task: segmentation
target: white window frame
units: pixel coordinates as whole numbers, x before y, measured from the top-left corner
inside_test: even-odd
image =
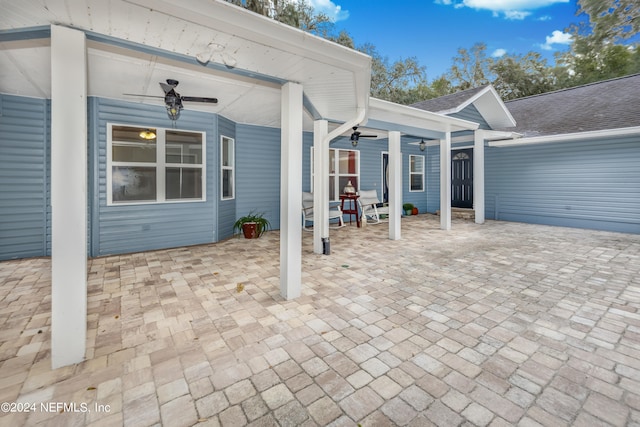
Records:
[[[235,161],[236,157],[235,152],[235,139],[221,134],[220,139],[220,200],[231,200],[235,199]],[[223,184],[224,186],[224,171],[231,171],[231,189],[232,195],[225,198]],[[224,165],[224,159],[223,155],[224,151],[224,142],[225,140],[229,141],[230,145],[231,159],[231,165]]]
[[[334,194],[339,198],[334,200],[330,200],[330,202],[336,202],[340,200],[338,195],[342,194],[342,190],[340,187],[339,178],[342,176],[356,176],[357,180],[358,192],[360,189],[361,180],[360,167],[360,150],[346,149],[331,148],[328,150],[335,152],[333,165],[329,165],[330,169],[328,175],[329,177],[334,176]],[[347,151],[356,153],[356,174],[339,174],[339,151]],[[314,157],[315,147],[311,146],[310,164],[311,192],[313,192],[314,184]],[[331,194],[330,188],[329,190],[328,194]],[[328,159],[332,159],[330,155]],[[331,170],[335,170],[332,174]]]
[[[119,206],[174,203],[198,203],[206,201],[206,132],[181,129],[151,127],[143,125],[112,123],[107,123],[106,176],[107,174],[106,190],[107,206]],[[129,127],[132,128],[151,128],[155,129],[156,135],[156,162],[114,162],[112,157],[113,143],[113,126]],[[147,201],[143,200],[137,201],[113,201],[113,166],[152,167],[156,168],[156,199]],[[173,131],[189,133],[200,134],[202,143],[202,164],[175,163],[170,163],[166,162],[166,131]],[[181,168],[202,169],[201,177],[202,197],[198,198],[170,199],[166,199],[166,168]]]
[[[415,155],[411,154],[413,155],[409,155],[409,192],[425,192],[425,155]],[[422,188],[418,190],[413,190],[413,179],[412,179],[414,175],[420,175],[421,177]],[[419,160],[422,165],[422,172],[414,172],[412,169],[412,158]]]

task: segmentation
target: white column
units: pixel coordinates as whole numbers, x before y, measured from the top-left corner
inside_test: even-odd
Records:
[[[329,238],[329,221],[328,217],[329,205],[328,177],[329,173],[329,139],[327,138],[328,132],[328,121],[324,120],[318,120],[314,122],[314,216],[313,241],[314,253],[323,254],[323,245],[322,238]]]
[[[301,85],[293,83],[287,83],[282,86],[281,95],[281,168],[280,233],[280,279],[281,295],[288,300],[298,297],[301,293],[301,241],[302,173],[302,161],[303,103],[303,90]]]
[[[401,142],[401,134],[397,131],[389,131],[389,160],[389,240],[397,240],[401,239],[401,216],[402,194],[402,165]]]
[[[473,194],[475,217],[475,223],[482,224],[485,222],[485,157],[484,152],[485,132],[482,130],[476,130],[474,134],[474,145],[473,168]]]
[[[440,141],[440,214],[441,230],[451,230],[451,146],[451,132],[446,132],[445,138]]]
[[[87,61],[85,35],[81,31],[51,25],[51,186],[52,234],[52,283],[51,360],[53,369],[83,361],[85,355],[87,322],[87,129]]]

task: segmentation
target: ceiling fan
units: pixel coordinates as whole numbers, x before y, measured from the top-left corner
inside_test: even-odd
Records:
[[[350,137],[350,141],[351,141],[353,147],[356,147],[360,138],[375,138],[378,136],[376,135],[371,135],[363,134],[357,130],[359,126],[355,126],[352,128],[353,132]]]
[[[159,83],[165,94],[164,97],[160,96],[129,94],[124,94],[127,95],[160,98],[164,98],[164,100],[169,118],[174,122],[179,118],[181,110],[183,109],[183,101],[190,102],[196,102],[217,104],[218,98],[202,97],[182,96],[175,90],[180,81],[173,79],[167,79],[165,83],[161,82]]]

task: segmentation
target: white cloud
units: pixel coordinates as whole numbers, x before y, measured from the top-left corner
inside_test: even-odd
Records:
[[[491,57],[498,58],[502,57],[503,56],[507,53],[507,51],[506,49],[498,48],[500,49],[496,49],[491,55]]]
[[[334,22],[348,19],[349,15],[348,11],[342,9],[341,5],[336,5],[333,1],[329,0],[310,0],[310,3],[313,7],[316,12],[320,12],[325,14]]]
[[[504,11],[504,15],[506,19],[511,20],[524,20],[527,16],[531,15],[531,12],[523,11],[511,10],[507,10],[509,11]]]
[[[573,41],[571,34],[567,33],[557,30],[553,31],[551,36],[546,36],[546,43],[541,45],[541,48],[547,50],[553,50],[554,46],[552,45],[570,45]]]
[[[522,20],[531,15],[532,11],[559,3],[569,3],[570,0],[434,0],[436,4],[451,5],[455,7],[467,7],[479,10],[487,10],[493,12],[494,16],[499,16],[502,14],[506,19],[515,20]]]

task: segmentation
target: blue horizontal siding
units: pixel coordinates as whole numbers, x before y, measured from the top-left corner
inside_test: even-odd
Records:
[[[213,114],[183,110],[180,118],[176,123],[178,129],[206,132],[206,201],[133,205],[123,206],[107,206],[106,170],[107,123],[127,124],[142,126],[171,128],[172,124],[166,114],[165,108],[98,98],[94,98],[91,103],[90,118],[96,129],[92,134],[90,155],[97,163],[91,171],[92,180],[90,200],[95,200],[92,207],[91,256],[134,252],[207,243],[216,241],[215,226],[215,206],[218,198],[217,155],[217,123]]]
[[[488,148],[486,152],[486,218],[495,219],[636,233],[640,233],[640,169],[637,164],[640,157],[640,139],[636,137],[605,140],[541,144],[537,145]]]
[[[50,113],[47,101],[43,99],[29,98],[0,94],[0,260],[39,256],[47,255],[47,194],[48,190],[47,159],[48,142],[47,132]]]
[[[273,229],[280,229],[280,143],[281,133],[279,129],[250,125],[236,124],[236,219],[254,210],[265,215]]]

